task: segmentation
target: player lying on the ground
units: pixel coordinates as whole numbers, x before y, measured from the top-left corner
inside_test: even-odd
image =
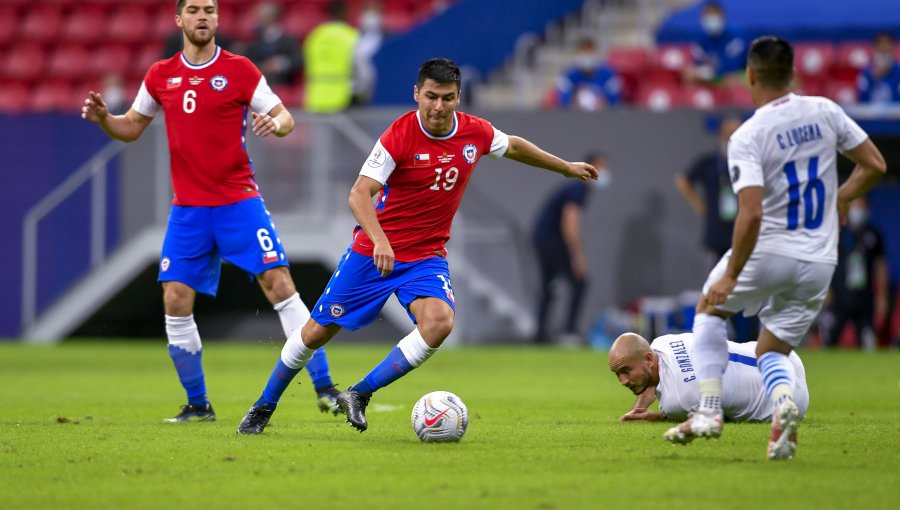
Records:
[[[684,420],[700,403],[700,394],[693,362],[694,338],[692,333],[665,335],[657,338],[651,343],[636,333],[625,333],[617,338],[610,350],[608,359],[609,367],[623,385],[638,395],[633,408],[618,420],[623,421],[636,421]],[[722,406],[725,418],[732,421],[757,421],[770,420],[773,412],[772,402],[767,397],[755,355],[756,342],[738,343],[728,341],[728,363],[724,372]],[[805,415],[809,401],[804,366],[795,351],[788,356],[793,369],[794,393],[801,417]],[[649,411],[649,406],[658,399],[660,412]]]

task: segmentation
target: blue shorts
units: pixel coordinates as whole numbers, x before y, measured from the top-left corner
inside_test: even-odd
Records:
[[[345,329],[356,330],[368,325],[375,320],[392,292],[407,310],[411,320],[415,323],[415,318],[409,311],[409,304],[419,297],[433,297],[446,301],[455,312],[454,298],[446,258],[433,257],[413,262],[395,262],[394,269],[388,276],[382,277],[374,263],[373,258],[348,250],[337,267],[324,292],[312,310],[312,317],[319,325],[337,324]]]
[[[221,262],[223,258],[254,276],[276,267],[289,265],[283,246],[262,198],[252,198],[228,205],[212,207],[172,206],[160,260],[158,282],[176,281],[186,284],[198,292],[215,297],[219,283]]]

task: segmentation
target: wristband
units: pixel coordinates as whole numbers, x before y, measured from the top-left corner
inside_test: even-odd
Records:
[[[271,118],[271,119],[275,127],[273,134],[276,134],[280,131],[281,127],[280,123],[279,123],[275,117]]]

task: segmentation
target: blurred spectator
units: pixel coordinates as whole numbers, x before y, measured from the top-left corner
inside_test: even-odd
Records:
[[[567,70],[558,78],[556,88],[558,104],[563,107],[568,107],[588,111],[598,111],[610,106],[614,106],[619,102],[622,89],[621,80],[614,70],[604,64],[594,41],[588,37],[579,41],[573,61],[573,67]]]
[[[265,76],[269,85],[284,85],[293,83],[295,76],[301,67],[300,44],[298,40],[285,33],[280,24],[281,8],[277,4],[265,2],[258,5],[256,11],[257,18],[256,37],[249,45],[246,56],[258,66]]]
[[[110,113],[116,115],[124,114],[128,110],[131,105],[127,101],[122,76],[117,73],[112,72],[104,75],[101,85],[101,93],[104,100]]]
[[[551,303],[554,298],[553,287],[557,279],[564,278],[572,292],[563,333],[559,338],[560,344],[581,344],[577,329],[588,276],[588,261],[584,252],[580,227],[583,210],[593,187],[605,188],[611,183],[612,175],[603,154],[589,154],[585,160],[595,166],[599,173],[597,181],[581,181],[567,182],[557,189],[540,209],[532,233],[532,238],[537,254],[541,276],[537,318],[537,329],[534,339],[535,343],[546,343],[550,341],[547,324]]]
[[[354,104],[367,104],[371,98],[377,77],[377,72],[373,63],[373,58],[382,44],[384,37],[382,22],[382,4],[377,1],[369,1],[360,16],[359,23],[360,34],[355,50],[354,62],[355,72],[353,99]]]
[[[309,33],[303,44],[306,83],[304,105],[307,110],[317,113],[334,113],[346,109],[351,103],[353,91],[353,68],[355,48],[359,37],[359,32],[346,22],[345,6],[342,1],[334,0],[329,6],[330,20],[319,25]]]
[[[847,321],[853,320],[859,345],[870,349],[875,347],[876,329],[887,321],[889,277],[882,235],[869,221],[869,212],[867,198],[863,197],[852,202],[847,218],[847,224],[841,229],[839,242],[838,263],[834,273],[829,301],[820,323],[824,333],[823,344],[828,347],[837,346]]]
[[[744,37],[737,29],[728,23],[724,10],[720,4],[714,1],[704,3],[701,13],[700,21],[704,35],[693,44],[694,66],[685,69],[684,78],[689,83],[693,82],[718,83],[724,81],[735,83],[740,81],[741,74],[744,70],[747,47]]]
[[[714,151],[704,155],[694,162],[687,172],[675,174],[675,187],[695,212],[704,218],[703,237],[703,246],[707,254],[707,267],[712,268],[731,247],[734,222],[738,209],[738,200],[732,189],[726,158],[728,140],[741,124],[742,120],[738,117],[725,117],[719,123],[719,147]],[[757,318],[746,318],[741,314],[734,314],[731,320],[735,339],[740,342],[755,340],[758,332]],[[697,191],[698,186],[702,192]]]
[[[891,32],[881,32],[874,37],[873,44],[874,53],[871,66],[866,69],[859,75],[857,85],[859,94],[858,98],[860,103],[881,103],[900,102],[900,68],[895,59],[894,47],[895,42]]]

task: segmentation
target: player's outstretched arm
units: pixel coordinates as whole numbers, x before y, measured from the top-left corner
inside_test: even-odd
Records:
[[[583,180],[598,178],[598,172],[592,165],[582,162],[569,162],[562,159],[541,149],[531,142],[520,137],[514,136],[509,136],[509,145],[503,157],[529,165],[556,172],[571,178],[579,178]]]
[[[649,407],[656,399],[656,392],[654,387],[648,387],[645,391],[638,396],[631,410],[627,413],[619,418],[619,422],[630,421],[658,421],[665,420],[666,416],[660,412],[649,411]]]
[[[360,175],[351,190],[348,202],[357,222],[374,244],[373,255],[374,262],[382,276],[386,276],[393,271],[394,263],[394,252],[377,218],[371,198],[384,186],[376,180],[366,176]]]
[[[294,127],[294,119],[288,110],[281,103],[266,114],[262,114],[252,113],[252,129],[255,134],[262,137],[272,134],[278,137],[284,137],[293,131]]]
[[[840,187],[838,191],[838,206],[840,214],[844,217],[851,201],[865,194],[886,172],[886,163],[879,150],[870,139],[866,139],[863,143],[851,150],[843,153],[857,165],[847,180]]]
[[[132,108],[123,115],[113,115],[109,113],[107,106],[100,93],[90,91],[82,110],[82,118],[99,125],[110,137],[126,142],[130,142],[139,138],[153,118],[140,114]]]

